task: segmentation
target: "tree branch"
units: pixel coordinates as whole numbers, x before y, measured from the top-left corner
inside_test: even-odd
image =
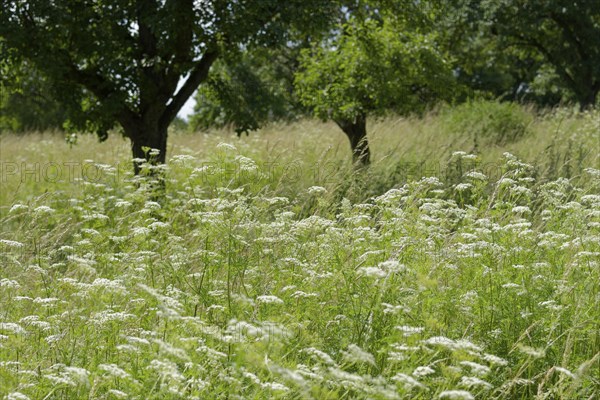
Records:
[[[79,70],[73,63],[69,63],[69,68],[74,81],[88,89],[102,102],[110,100],[120,96],[121,94],[112,84],[98,73],[94,71]],[[122,125],[128,137],[137,123],[137,118],[135,113],[131,111],[125,103],[118,100],[121,104],[118,110],[112,117]]]
[[[579,86],[575,80],[568,72],[554,55],[544,46],[540,42],[533,38],[527,38],[522,35],[512,35],[523,41],[523,43],[528,45],[538,50],[548,61],[556,70],[556,71],[568,84],[575,93],[579,96]]]
[[[185,83],[176,94],[172,97],[172,101],[168,104],[166,109],[162,116],[160,121],[161,125],[168,125],[174,119],[181,108],[202,82],[203,82],[207,79],[210,68],[218,56],[218,50],[209,50],[201,58],[193,69]]]
[[[572,28],[565,20],[555,13],[551,13],[551,18],[562,30],[568,41],[574,44],[575,48],[576,48],[581,60],[585,63],[588,59],[588,55],[583,45]]]

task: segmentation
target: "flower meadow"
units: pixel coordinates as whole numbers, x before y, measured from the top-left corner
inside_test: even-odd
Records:
[[[579,180],[563,178],[544,180],[536,176],[535,167],[506,152],[498,161],[499,175],[492,177],[477,168],[477,156],[460,151],[451,155],[455,163],[472,161],[452,183],[433,176],[406,180],[385,191],[358,201],[338,188],[311,185],[291,194],[264,184],[260,163],[230,144],[216,145],[210,165],[191,155],[173,156],[167,167],[160,167],[167,180],[167,193],[157,197],[151,176],[113,178],[118,171],[109,165],[97,164],[105,179],[82,183],[79,193],[55,191],[13,202],[2,211],[0,286],[0,399],[585,399],[600,398],[600,169],[586,167]],[[241,172],[225,182],[215,178],[234,167]],[[364,180],[366,172],[348,173],[346,181]]]

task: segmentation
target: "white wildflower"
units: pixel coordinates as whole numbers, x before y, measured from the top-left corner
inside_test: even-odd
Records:
[[[19,322],[20,323],[24,325],[35,327],[43,331],[47,331],[51,330],[51,324],[45,321],[41,321],[38,315],[31,315],[27,316],[20,319]]]
[[[21,326],[19,324],[7,322],[1,322],[0,325],[0,331],[3,331],[15,334],[22,334],[26,333],[26,330]]]
[[[23,210],[28,210],[28,206],[27,205],[19,204],[15,204],[10,208],[9,213],[11,213]]]
[[[474,171],[471,171],[465,174],[465,176],[469,178],[482,181],[486,181],[488,179],[486,175],[482,173]]]
[[[150,200],[146,201],[144,205],[144,209],[149,210],[158,210],[162,208],[160,204],[160,203],[153,201],[148,201]]]
[[[222,360],[227,358],[228,356],[226,353],[220,352],[209,347],[205,345],[202,345],[196,349],[197,352],[206,354],[210,359],[217,360]]]
[[[441,336],[435,336],[437,337],[432,337],[422,342],[425,344],[432,345],[438,345],[444,347],[450,348],[450,349],[454,348],[456,342],[454,340]]]
[[[184,375],[180,373],[176,364],[170,361],[163,361],[155,359],[150,362],[150,365],[146,368],[156,371],[162,378],[172,379],[176,381],[182,381],[185,379]]]
[[[308,348],[306,348],[301,351],[304,352],[308,354],[319,361],[320,361],[328,365],[334,365],[336,364],[334,360],[326,353],[322,351],[312,347]]]
[[[273,391],[281,391],[286,392],[290,390],[289,388],[284,385],[280,383],[274,382],[266,382],[261,384],[262,387],[265,388],[269,389]]]
[[[405,389],[407,390],[411,390],[414,388],[426,389],[425,385],[424,385],[414,378],[408,375],[402,373],[398,373],[390,379],[392,379],[392,380],[403,384]]]
[[[439,179],[440,178],[434,177],[423,177],[418,183],[432,186],[437,187],[443,186],[443,185]]]
[[[318,297],[318,294],[316,293],[308,293],[301,291],[296,291],[290,296],[293,298],[303,298]]]
[[[107,393],[112,395],[117,398],[121,399],[125,399],[129,397],[130,396],[126,393],[120,390],[115,389],[111,389],[107,391]]]
[[[516,184],[516,181],[512,180],[514,179],[506,178],[506,177],[501,179],[496,183],[500,186],[512,186]]]
[[[358,346],[354,344],[350,344],[347,349],[347,351],[342,351],[342,355],[345,361],[351,363],[364,363],[368,364],[375,365],[375,359],[373,355],[366,351],[365,351]]]
[[[149,228],[143,227],[134,227],[132,230],[132,235],[136,237],[141,236],[145,236],[151,233],[151,231]]]
[[[13,393],[9,393],[6,397],[6,400],[30,400],[30,398],[24,394],[19,392],[11,392]]]
[[[475,387],[481,387],[485,389],[490,389],[494,386],[488,382],[477,377],[464,376],[462,377],[461,378],[460,385],[468,388]]]
[[[412,375],[419,377],[421,377],[433,374],[435,373],[435,370],[428,366],[419,366],[413,371]]]
[[[46,206],[40,206],[34,209],[34,213],[37,215],[53,213],[55,210],[50,207]]]
[[[124,312],[116,312],[112,310],[108,309],[100,312],[93,313],[91,316],[90,321],[95,324],[102,325],[115,321],[125,321],[131,319],[136,318],[136,315]]]
[[[400,312],[410,313],[411,309],[409,307],[402,305],[393,305],[386,303],[382,303],[383,308],[383,313],[386,314],[390,314],[395,315],[399,313]]]
[[[462,390],[447,390],[449,391],[444,391],[440,393],[438,398],[440,399],[461,400],[474,400],[475,398],[470,392]]]
[[[470,368],[472,373],[479,376],[484,376],[491,372],[491,369],[487,366],[475,362],[469,361],[461,361],[460,364],[462,365]]]
[[[184,349],[178,348],[168,343],[158,339],[155,339],[152,341],[158,345],[161,353],[166,354],[184,361],[188,361],[190,358],[186,351]]]
[[[239,155],[235,157],[235,161],[239,164],[239,167],[241,171],[254,172],[258,170],[258,168],[254,160],[250,159],[250,158]]]
[[[170,224],[166,222],[157,221],[152,223],[149,226],[150,229],[154,231],[162,231],[167,230],[170,228]]]
[[[387,272],[379,268],[375,267],[362,267],[357,270],[357,274],[360,276],[378,278],[382,278],[386,276],[387,276]]]
[[[385,271],[396,272],[402,272],[407,270],[405,269],[407,269],[405,265],[396,260],[388,260],[378,264],[378,268],[379,268]]]
[[[459,192],[465,191],[472,188],[473,186],[472,184],[468,183],[461,183],[456,185],[455,185],[454,189]]]
[[[460,350],[471,351],[479,353],[483,350],[481,347],[465,339],[460,339],[455,342],[454,347],[455,349]]]
[[[52,305],[57,302],[60,301],[58,300],[60,299],[51,297],[52,298],[44,298],[38,297],[33,300],[34,303],[45,305]]]
[[[527,206],[515,206],[517,207],[513,207],[512,212],[516,214],[529,214],[531,213],[531,209]]]
[[[364,383],[364,377],[358,374],[347,372],[338,368],[329,368],[329,371],[332,377],[337,380],[344,384],[344,386],[349,386],[358,387]]]
[[[223,150],[227,150],[236,151],[237,149],[234,145],[227,143],[223,142],[219,142],[216,147],[219,149]]]
[[[11,280],[6,278],[2,278],[4,279],[0,279],[0,287],[4,287],[14,289],[18,289],[21,287],[19,283],[15,280]]]
[[[261,295],[256,298],[257,303],[268,304],[283,304],[284,302],[283,300],[276,296],[272,295]]]
[[[89,371],[83,368],[70,366],[68,366],[64,368],[65,372],[71,377],[75,379],[79,384],[82,384],[86,386],[89,386],[90,382],[89,381]]]
[[[105,278],[97,278],[91,283],[91,287],[108,289],[118,291],[123,291],[126,289],[121,280],[112,280]]]
[[[600,178],[600,169],[588,168],[587,167],[584,171],[589,174],[597,178]]]
[[[588,194],[590,195],[585,195],[581,197],[581,202],[585,204],[596,205],[596,204],[600,204],[600,195],[596,195]]]
[[[396,326],[395,328],[403,332],[403,336],[408,337],[413,335],[416,334],[422,333],[425,329],[424,327],[401,326]]]
[[[2,239],[0,239],[0,244],[7,246],[5,247],[14,248],[20,248],[24,247],[24,244],[17,241]]]
[[[308,194],[313,195],[323,195],[327,193],[327,191],[324,187],[318,186],[312,186],[308,188]]]
[[[264,199],[269,205],[276,206],[281,206],[289,204],[289,199],[285,197],[273,197],[271,198],[264,198]]]
[[[553,300],[549,300],[547,301],[539,302],[538,305],[547,309],[554,311],[559,311],[563,309],[564,307],[558,304],[557,303],[557,302]]]
[[[187,161],[195,161],[196,159],[194,156],[186,154],[178,154],[172,156],[170,162],[175,163],[173,164],[183,163]]]
[[[60,341],[65,335],[64,333],[59,333],[61,334],[52,335],[48,336],[44,339],[47,343],[51,345],[55,343]]]

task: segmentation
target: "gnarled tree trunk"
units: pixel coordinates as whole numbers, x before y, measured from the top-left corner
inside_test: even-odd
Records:
[[[600,91],[600,81],[595,84],[583,93],[578,96],[579,100],[580,110],[583,111],[593,108],[596,103],[598,94]]]
[[[167,131],[167,127],[156,126],[148,127],[140,126],[133,135],[127,135],[131,141],[132,153],[134,160],[133,165],[135,174],[139,175],[141,171],[141,165],[143,162],[138,160],[144,160],[151,165],[155,165],[164,164],[166,160]],[[150,150],[148,149],[153,149],[158,150],[158,154]]]
[[[348,137],[351,145],[354,166],[366,166],[370,164],[370,150],[366,130],[366,115],[361,114],[352,121],[352,120],[339,119],[335,120],[336,123]]]
[[[156,193],[152,198],[159,199],[165,191],[166,183],[163,173],[159,168],[152,168],[166,163],[166,157],[168,129],[168,124],[162,124],[155,119],[150,121],[136,118],[132,123],[124,126],[125,134],[130,140],[133,158],[133,165],[135,176],[142,175],[150,178],[150,187]],[[145,172],[144,167],[145,163],[149,164],[150,169]]]

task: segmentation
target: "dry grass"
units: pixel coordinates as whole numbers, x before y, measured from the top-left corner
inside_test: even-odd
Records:
[[[585,167],[600,168],[600,119],[597,112],[585,114],[574,113],[568,110],[559,110],[543,116],[534,117],[527,136],[518,141],[501,145],[476,139],[472,132],[456,133],[451,131],[443,117],[433,113],[421,118],[401,118],[393,116],[378,120],[371,120],[368,127],[374,161],[369,174],[372,185],[366,194],[381,192],[410,177],[433,175],[441,176],[448,175],[448,161],[454,151],[477,153],[479,162],[489,174],[500,173],[498,162],[504,152],[512,153],[524,161],[536,165],[538,176],[552,179],[561,176],[576,178]],[[299,188],[317,184],[330,188],[348,180],[348,175],[351,171],[349,146],[345,137],[335,124],[309,120],[303,120],[290,124],[272,124],[247,136],[237,137],[233,131],[224,129],[201,133],[170,132],[168,156],[186,154],[208,163],[214,158],[216,146],[222,142],[233,144],[241,154],[255,160],[261,167],[276,171],[277,180],[286,174],[294,174],[293,184],[281,189],[288,195]],[[99,143],[93,135],[80,135],[77,145],[69,146],[59,132],[35,132],[24,135],[0,135],[0,204],[6,207],[19,198],[33,198],[51,190],[79,191],[78,178],[84,177],[93,181],[98,171],[94,165],[118,165],[121,176],[128,176],[130,168],[129,142],[115,133],[105,142]]]

